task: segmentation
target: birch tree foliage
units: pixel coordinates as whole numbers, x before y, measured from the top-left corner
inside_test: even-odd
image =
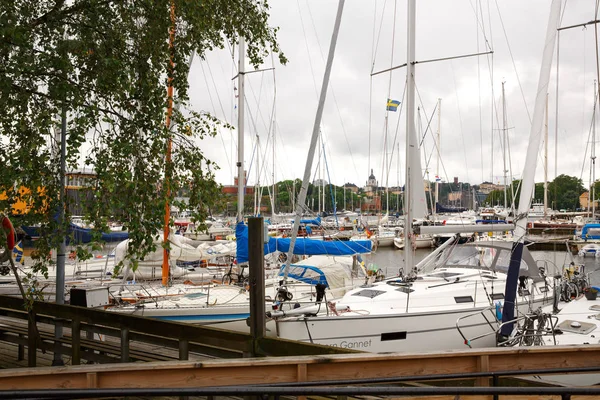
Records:
[[[132,258],[141,257],[153,248],[152,238],[162,228],[166,200],[172,204],[178,189],[189,191],[191,209],[196,220],[202,221],[219,197],[219,188],[214,179],[214,171],[218,168],[202,150],[198,140],[217,133],[219,121],[209,114],[191,109],[188,103],[188,60],[193,51],[201,59],[209,51],[235,45],[240,37],[245,38],[248,58],[256,68],[270,51],[278,55],[281,64],[287,62],[277,43],[277,29],[268,25],[268,3],[263,0],[0,0],[0,163],[0,186],[7,196],[0,200],[0,210],[10,212],[11,206],[20,200],[26,201],[30,210],[15,221],[15,225],[41,224],[42,239],[38,241],[37,259],[41,268],[49,262],[49,249],[55,248],[66,227],[59,224],[56,216],[60,210],[59,171],[59,156],[55,134],[60,128],[60,113],[67,112],[67,170],[81,169],[83,158],[85,167],[96,171],[97,179],[89,184],[90,189],[84,215],[99,231],[106,230],[108,220],[119,220],[130,233]],[[165,127],[168,82],[172,82],[178,109],[173,112],[171,130]],[[172,163],[165,163],[168,138],[173,140]],[[175,31],[173,46],[169,46],[169,32]]]

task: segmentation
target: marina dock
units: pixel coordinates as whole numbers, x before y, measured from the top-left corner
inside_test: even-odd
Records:
[[[476,396],[467,398],[495,398],[493,394],[511,394],[511,399],[590,398],[600,395],[600,388],[516,387],[503,387],[504,378],[559,373],[600,373],[600,345],[531,347],[527,348],[495,348],[434,353],[374,354],[272,338],[255,338],[248,334],[171,322],[160,321],[67,305],[34,302],[31,315],[22,310],[22,300],[0,295],[0,362],[5,369],[0,371],[0,398],[7,398],[19,391],[21,397],[28,395],[38,398],[72,398],[96,396],[139,396],[168,395],[231,396],[258,395],[321,396],[325,394],[339,398],[372,396],[368,398],[403,395],[416,398],[454,399],[457,394]],[[51,367],[52,352],[59,348],[65,359],[67,366]],[[457,388],[437,387],[435,381],[456,382],[472,382]],[[53,325],[57,321],[65,326],[64,337],[54,340]],[[94,363],[85,366],[83,360]]]

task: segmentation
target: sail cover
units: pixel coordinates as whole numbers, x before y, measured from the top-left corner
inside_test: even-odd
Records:
[[[370,240],[348,241],[326,241],[303,238],[297,238],[295,244],[293,254],[302,255],[333,255],[337,256],[370,253],[372,248],[372,243]],[[236,225],[237,257],[237,262],[240,263],[248,262],[248,228],[242,221]],[[270,237],[269,242],[264,245],[264,253],[268,254],[276,251],[288,253],[291,239],[287,238],[274,238]]]

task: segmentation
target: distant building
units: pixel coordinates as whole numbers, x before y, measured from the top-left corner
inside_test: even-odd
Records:
[[[344,186],[345,189],[349,190],[354,193],[358,193],[359,189],[355,184],[351,183],[346,183]]]
[[[237,195],[238,191],[238,189],[237,185],[224,185],[222,188],[222,193],[228,195]],[[251,187],[246,187],[245,189],[245,193],[246,195],[253,194],[254,192],[254,188],[253,186]]]
[[[370,196],[377,192],[378,188],[378,182],[373,172],[373,169],[371,169],[371,173],[368,179],[364,188],[364,191],[368,194],[366,195]]]
[[[367,198],[362,200],[361,208],[361,212],[371,213],[375,213],[380,211],[381,209],[381,200],[380,196],[376,195],[371,198]]]
[[[590,195],[589,192],[584,192],[579,196],[579,200],[580,206],[583,209],[588,209],[588,204],[591,209],[592,205],[589,198]],[[594,202],[594,207],[598,209],[599,200],[596,199]]]
[[[498,190],[504,190],[504,185],[497,185],[490,182],[484,182],[479,185],[479,191],[484,194],[487,195],[493,191]]]

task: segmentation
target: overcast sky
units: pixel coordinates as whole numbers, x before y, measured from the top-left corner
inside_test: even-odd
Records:
[[[423,143],[423,174],[429,159],[429,180],[435,180],[437,164],[433,141],[438,124],[436,101],[441,98],[441,156],[439,174],[442,179],[478,184],[484,181],[503,182],[502,111],[502,81],[505,87],[510,153],[506,152],[506,166],[518,180],[522,173],[530,127],[528,112],[532,115],[550,4],[550,0],[419,0],[417,4],[416,57],[418,61],[469,54],[493,50],[493,55],[416,65],[416,79],[423,134],[430,118],[431,125]],[[370,77],[370,73],[406,62],[406,0],[346,0],[321,127],[330,179],[337,186],[349,181],[363,187],[372,168],[381,186],[386,184],[385,154],[390,160],[389,187],[404,183],[405,129],[406,120],[403,108],[388,115],[388,147],[384,149],[387,96],[403,102],[406,69]],[[260,138],[261,184],[271,184],[273,171],[272,135],[269,131],[270,121],[275,121],[275,180],[302,178],[338,2],[331,0],[270,0],[270,25],[279,27],[278,42],[290,62],[283,67],[275,61],[274,70],[246,75],[245,167],[249,172],[249,185],[256,181],[256,154],[250,167],[257,134]],[[594,25],[560,32],[558,144],[558,172],[582,178],[587,186],[590,178],[590,151],[596,65]],[[233,77],[236,73],[237,53],[233,62],[230,49],[209,53],[205,60],[195,59],[190,76],[190,96],[193,108],[210,112],[233,125],[237,125],[237,110]],[[204,140],[201,145],[207,156],[218,163],[217,181],[232,185],[237,155],[237,132],[224,130],[217,138]],[[561,27],[594,20],[595,2],[591,0],[569,0],[564,11]],[[549,91],[549,181],[555,177],[556,61],[555,56]],[[544,180],[541,149],[535,182]],[[311,177],[318,177],[316,157]],[[269,58],[261,68],[272,68],[272,62]]]

